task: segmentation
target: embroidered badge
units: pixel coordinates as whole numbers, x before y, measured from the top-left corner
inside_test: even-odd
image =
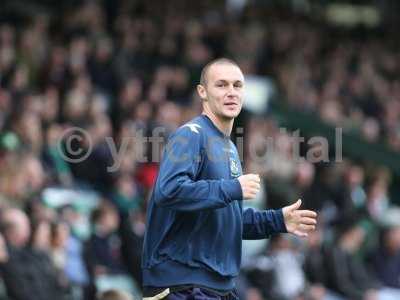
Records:
[[[240,169],[238,163],[235,158],[234,158],[230,156],[230,172],[232,177],[239,177],[240,175]]]

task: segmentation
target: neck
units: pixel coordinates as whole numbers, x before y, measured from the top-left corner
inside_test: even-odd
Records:
[[[218,116],[205,107],[203,110],[202,114],[203,114],[210,118],[210,119],[217,128],[226,135],[229,137],[232,131],[234,119],[225,119]]]

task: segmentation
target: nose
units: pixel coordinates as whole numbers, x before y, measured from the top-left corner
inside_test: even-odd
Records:
[[[232,84],[230,85],[229,86],[228,92],[227,96],[230,98],[236,97],[238,96],[238,92]]]

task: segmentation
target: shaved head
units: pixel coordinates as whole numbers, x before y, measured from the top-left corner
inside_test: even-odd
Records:
[[[244,84],[244,76],[240,68],[237,63],[229,59],[221,58],[212,61],[203,68],[201,75],[200,84],[197,85],[197,91],[202,101],[203,109],[208,115],[212,115],[221,120],[229,122],[233,122],[233,119],[238,116],[241,110],[243,102]]]
[[[18,209],[14,208],[9,208],[1,213],[1,223],[4,234],[7,241],[14,246],[18,247],[25,246],[28,242],[31,232],[30,223],[28,218],[26,214],[22,211]]]
[[[219,64],[228,64],[233,65],[239,68],[238,64],[234,61],[230,59],[226,58],[219,58],[214,60],[213,60],[206,64],[203,68],[201,72],[200,80],[200,84],[204,86],[206,86],[208,78],[208,72],[210,68],[214,65]]]

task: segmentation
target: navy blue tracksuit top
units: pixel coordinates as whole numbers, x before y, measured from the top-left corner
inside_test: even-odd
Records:
[[[200,115],[176,130],[170,137],[164,152],[157,180],[148,206],[142,265],[144,286],[163,287],[191,284],[223,290],[234,289],[234,280],[240,269],[242,239],[265,239],[273,233],[286,232],[282,210],[257,211],[251,208],[243,210],[242,205],[243,196],[240,184],[237,178],[243,174],[237,150],[233,142],[218,129],[206,115]]]

